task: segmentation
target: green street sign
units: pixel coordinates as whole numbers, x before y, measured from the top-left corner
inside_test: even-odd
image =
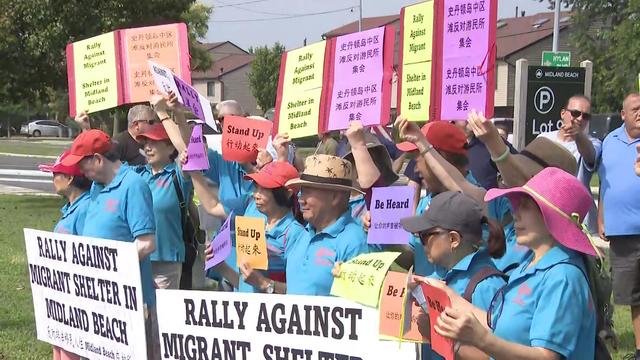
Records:
[[[556,52],[550,51],[542,51],[542,66],[566,67],[570,67],[571,59],[571,53],[567,51],[560,51]]]

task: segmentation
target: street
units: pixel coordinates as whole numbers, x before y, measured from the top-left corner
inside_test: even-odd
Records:
[[[52,163],[55,159],[34,157],[0,155],[0,194],[54,194],[53,188],[50,175],[39,171],[38,165],[45,163]]]

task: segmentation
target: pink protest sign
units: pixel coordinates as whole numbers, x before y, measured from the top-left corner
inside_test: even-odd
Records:
[[[209,165],[207,153],[207,148],[203,142],[202,129],[202,125],[196,125],[193,129],[190,139],[190,142],[187,148],[187,162],[183,165],[182,170],[186,171],[205,170],[209,169]]]
[[[484,112],[487,117],[491,117],[493,113],[495,57],[495,36],[497,5],[497,0],[444,0],[440,10],[438,32],[440,58],[438,62],[438,76],[440,80],[440,86],[435,88],[438,92],[437,113],[436,118],[440,120],[465,120],[469,111],[473,109]]]
[[[327,130],[348,129],[350,121],[359,120],[366,126],[381,124],[382,111],[387,107],[383,92],[385,72],[385,59],[384,55],[385,43],[389,41],[393,42],[394,36],[386,34],[384,27],[341,36],[336,39],[333,57],[332,86],[330,93],[330,106]],[[388,35],[392,39],[385,39]]]
[[[231,212],[221,227],[217,235],[213,239],[210,246],[211,246],[213,254],[213,258],[206,261],[205,266],[205,271],[220,263],[226,259],[229,255],[231,251],[232,247],[230,232],[230,221],[234,215],[233,210]]]
[[[201,120],[206,121],[198,92],[195,89],[178,77],[174,75],[174,80],[181,98],[184,106],[192,112],[195,116]]]
[[[389,187],[374,187],[372,190],[372,199],[370,208],[371,222],[367,240],[371,244],[407,244],[410,239],[410,234],[402,228],[399,219],[412,216],[414,210],[413,201],[415,190],[408,186],[391,186]]]

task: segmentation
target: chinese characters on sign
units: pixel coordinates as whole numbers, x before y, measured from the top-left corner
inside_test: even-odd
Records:
[[[493,74],[492,70],[494,54],[492,45],[495,41],[495,30],[493,34],[494,39],[490,39],[492,21],[492,6],[495,6],[495,0],[444,0],[443,4],[444,14],[442,33],[442,59],[441,72],[442,86],[437,90],[441,92],[440,120],[464,120],[471,109],[482,111],[493,110],[488,108],[493,103],[494,89],[488,85],[493,83]]]
[[[231,248],[232,244],[231,239],[230,224],[231,220],[235,215],[232,210],[226,220],[220,228],[219,232],[212,240],[210,245],[212,249],[213,254],[212,258],[206,261],[204,270],[206,271],[211,268],[225,260],[229,256],[231,252]]]
[[[225,116],[222,138],[222,153],[223,159],[229,161],[250,162],[256,160],[259,149],[265,149],[268,142],[273,124],[269,121],[247,118],[236,116]]]
[[[254,269],[268,270],[268,258],[265,231],[265,226],[264,219],[251,217],[237,216],[235,218],[236,241],[237,265],[240,266],[242,261],[245,261]]]
[[[380,115],[382,103],[383,56],[385,28],[381,27],[370,30],[341,36],[336,39],[333,77],[334,81],[328,123],[328,130],[348,129],[349,122],[355,120],[362,121],[363,125],[374,125],[380,123]]]
[[[373,244],[408,244],[411,235],[403,229],[400,223],[401,218],[412,216],[414,211],[413,200],[415,190],[409,186],[391,186],[389,187],[374,187],[373,190],[371,206],[371,226],[368,233],[368,243]]]
[[[400,339],[417,342],[425,342],[428,340],[423,338],[418,330],[418,325],[420,310],[419,305],[414,301],[409,301],[408,306],[412,307],[410,312],[411,316],[410,325],[408,329],[402,329],[402,313],[403,303],[407,296],[412,297],[410,290],[406,286],[408,274],[393,271],[389,271],[384,281],[381,293],[379,309],[380,317],[380,334],[383,339],[390,337],[394,339]],[[404,330],[402,335],[400,330]]]
[[[428,121],[431,101],[433,43],[432,43],[434,27],[434,1],[428,1],[403,8],[401,15],[402,19],[402,25],[401,34],[402,38],[401,59],[402,65],[399,76],[398,98],[400,113],[410,121]]]

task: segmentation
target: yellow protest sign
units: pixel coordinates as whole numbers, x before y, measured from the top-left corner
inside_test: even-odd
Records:
[[[402,27],[401,31],[402,41],[402,63],[399,95],[398,100],[400,104],[400,114],[411,121],[427,121],[429,117],[431,90],[432,61],[433,55],[432,51],[433,47],[432,41],[434,28],[434,1],[428,1],[403,8],[402,13]]]
[[[111,32],[70,44],[73,54],[73,77],[70,76],[70,87],[75,88],[70,93],[71,112],[72,116],[81,111],[86,110],[94,112],[118,106],[120,104],[118,84],[119,78],[116,53],[116,32]]]
[[[339,278],[334,279],[330,294],[336,296],[346,298],[371,307],[377,307],[380,294],[380,290],[387,271],[393,262],[401,253],[395,252],[379,252],[377,253],[363,254],[356,257],[341,265]]]
[[[235,219],[236,243],[237,261],[238,267],[244,259],[253,269],[268,270],[268,257],[266,245],[265,226],[264,219],[252,217],[236,216]]]
[[[292,138],[298,138],[318,134],[319,128],[320,110],[324,71],[326,41],[322,41],[287,53],[283,76],[280,82],[278,91],[280,100],[277,106],[279,110],[278,123],[278,133],[287,133]]]

